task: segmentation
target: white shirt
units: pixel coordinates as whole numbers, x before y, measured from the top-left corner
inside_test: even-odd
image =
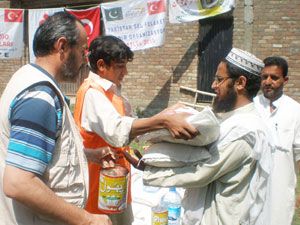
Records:
[[[267,123],[272,135],[276,149],[273,154],[273,170],[271,176],[271,199],[272,203],[270,208],[271,212],[271,220],[269,225],[291,225],[294,212],[295,202],[296,175],[295,166],[295,162],[300,160],[300,104],[295,101],[291,98],[285,95],[281,96],[280,98],[273,102],[273,106],[275,106],[275,110],[271,114],[270,109],[270,100],[261,95],[259,95],[254,99],[255,105],[261,116]]]
[[[262,120],[256,112],[253,104],[249,104],[230,112],[222,115],[222,120],[219,140],[209,150],[212,157],[209,161],[204,163],[177,168],[159,168],[147,166],[144,172],[143,179],[145,184],[156,186],[178,186],[188,188],[190,193],[187,193],[184,200],[185,210],[191,211],[188,220],[184,224],[193,225],[197,224],[206,225],[233,225],[244,224],[267,225],[268,215],[262,214],[263,208],[265,203],[269,185],[268,181],[271,168],[271,147],[267,135],[267,129]],[[203,217],[199,214],[203,212]],[[196,218],[191,218],[194,214]]]
[[[106,91],[110,89],[114,94],[119,96],[123,98],[125,107],[125,111],[127,116],[121,116],[114,107],[110,101],[103,93],[98,90],[91,88],[85,94],[82,112],[81,123],[82,127],[87,131],[96,133],[103,138],[107,142],[113,146],[120,147],[128,145],[130,140],[129,135],[131,130],[132,124],[135,119],[129,116],[132,114],[130,105],[125,97],[121,95],[120,91],[115,84],[108,80],[102,78],[98,75],[90,72],[89,76],[92,80],[98,84]]]

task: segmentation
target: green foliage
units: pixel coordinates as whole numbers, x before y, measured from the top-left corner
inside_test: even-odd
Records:
[[[143,109],[140,108],[142,107],[136,107],[135,111],[134,111],[137,117],[140,118],[144,118],[145,117],[145,113]]]
[[[130,143],[130,148],[133,149],[137,149],[143,156],[144,152],[144,146],[146,146],[146,143],[142,142],[138,142],[134,140]]]
[[[297,208],[296,207],[295,212],[292,225],[300,225],[300,208]],[[298,177],[297,182],[296,196],[299,196],[300,194],[300,176],[298,173],[297,179]]]

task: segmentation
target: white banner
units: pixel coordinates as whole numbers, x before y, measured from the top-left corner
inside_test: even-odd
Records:
[[[166,15],[166,0],[127,0],[101,4],[101,8],[105,29],[105,34],[115,36],[121,39],[134,51],[163,45],[165,33]]]
[[[22,9],[0,9],[0,58],[3,59],[21,58],[22,56],[24,44],[23,41],[23,24],[24,10]]]
[[[35,57],[33,51],[33,41],[34,35],[36,31],[40,24],[44,22],[49,16],[54,14],[56,12],[62,11],[65,9],[63,8],[50,8],[46,9],[29,9],[28,11],[29,31],[28,30],[29,52],[30,61],[32,64],[35,60]]]
[[[235,0],[169,0],[169,23],[176,23],[189,22],[207,18],[226,13],[234,9],[235,5]]]

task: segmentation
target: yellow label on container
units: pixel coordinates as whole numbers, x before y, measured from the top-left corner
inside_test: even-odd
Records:
[[[99,184],[99,192],[98,207],[101,209],[111,211],[119,212],[123,211],[126,207],[127,203],[127,176],[115,177],[113,177],[107,176],[102,173],[100,173]]]
[[[168,225],[168,211],[166,210],[162,210],[155,208],[153,209],[152,210],[152,225]]]

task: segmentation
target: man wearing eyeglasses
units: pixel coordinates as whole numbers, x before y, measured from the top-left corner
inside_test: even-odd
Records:
[[[268,224],[268,216],[266,208],[268,202],[267,193],[269,188],[268,183],[271,165],[271,153],[272,147],[268,138],[267,128],[257,112],[252,101],[260,87],[260,72],[264,65],[262,61],[251,54],[239,49],[233,48],[226,57],[218,66],[212,86],[216,94],[213,109],[220,119],[220,138],[208,148],[212,158],[205,163],[190,165],[180,168],[158,168],[146,166],[143,179],[145,184],[161,186],[178,186],[187,188],[183,201],[184,212],[183,225],[207,225]]]
[[[264,60],[265,66],[261,73],[261,89],[263,93],[255,98],[254,102],[261,115],[267,123],[272,134],[276,149],[273,154],[274,165],[272,175],[271,196],[272,202],[270,210],[272,217],[268,224],[273,225],[283,224],[288,225],[292,223],[295,204],[295,190],[297,181],[296,172],[296,163],[299,163],[300,157],[300,104],[283,93],[284,84],[285,86],[288,81],[288,63],[284,58],[276,56],[268,57]]]

